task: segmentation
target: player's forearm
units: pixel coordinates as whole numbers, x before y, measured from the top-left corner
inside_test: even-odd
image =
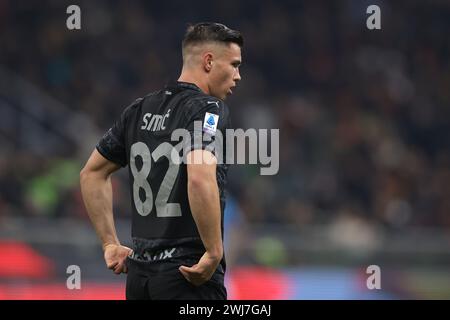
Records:
[[[223,254],[223,249],[221,233],[221,215],[219,194],[216,179],[207,179],[195,180],[190,179],[188,183],[188,194],[191,211],[192,213],[205,248],[212,258],[220,260]]]
[[[80,176],[80,180],[82,195],[89,217],[102,243],[103,248],[109,244],[119,244],[114,224],[112,206],[112,197],[113,197],[111,181],[110,177],[105,177],[93,172],[89,173],[82,173]]]

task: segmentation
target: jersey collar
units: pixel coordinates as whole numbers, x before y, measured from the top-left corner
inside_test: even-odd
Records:
[[[196,85],[192,83],[179,81],[178,81],[170,83],[172,86],[179,87],[187,89],[195,90],[201,92],[201,89]]]

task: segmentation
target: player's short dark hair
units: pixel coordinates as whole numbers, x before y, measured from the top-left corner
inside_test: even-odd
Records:
[[[243,46],[243,38],[240,32],[236,30],[231,29],[224,25],[219,23],[209,22],[202,22],[188,27],[182,43],[182,47],[183,51],[189,45],[212,41],[212,42],[235,43],[242,48]]]

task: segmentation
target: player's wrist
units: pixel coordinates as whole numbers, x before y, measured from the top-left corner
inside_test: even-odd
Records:
[[[223,256],[223,249],[221,248],[217,248],[219,249],[211,249],[206,251],[207,255],[208,253],[208,258],[216,262],[220,262]]]
[[[102,245],[103,251],[106,251],[109,247],[114,246],[120,246],[120,243],[116,243],[108,242],[110,243],[105,243]]]

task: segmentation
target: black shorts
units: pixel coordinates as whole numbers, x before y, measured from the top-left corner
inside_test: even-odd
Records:
[[[177,268],[183,264],[189,266],[197,262],[192,261],[181,263],[167,261],[149,264],[148,262],[141,262],[128,258],[127,263],[128,272],[126,286],[126,300],[227,300],[227,292],[224,283],[224,275],[216,272],[210,280],[200,286],[196,286],[187,281]],[[163,268],[161,264],[165,264]]]

